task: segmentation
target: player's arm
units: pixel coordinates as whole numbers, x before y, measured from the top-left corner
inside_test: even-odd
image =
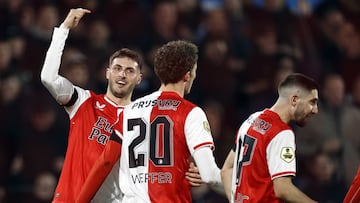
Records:
[[[206,146],[198,149],[194,152],[193,156],[200,173],[202,181],[209,184],[221,184],[220,170],[216,164],[213,154],[213,152],[210,147]]]
[[[227,197],[230,202],[231,197],[232,183],[232,177],[234,165],[235,152],[232,150],[231,150],[228,155],[225,161],[221,170],[221,177],[224,189]]]
[[[284,200],[285,202],[294,203],[316,203],[316,201],[315,201],[310,198],[296,187],[292,182],[292,177],[290,176],[285,176],[283,177],[279,177],[274,179],[273,182],[275,195],[280,199]]]
[[[295,153],[296,146],[295,145],[295,136],[292,130],[284,130],[280,132],[271,140],[266,149],[266,155],[268,168],[273,182],[274,190],[276,196],[280,199],[286,202],[293,203],[312,203],[316,202],[309,197],[299,189],[292,183],[292,179],[295,175],[296,162]]]
[[[86,203],[90,202],[108,175],[111,171],[114,165],[120,157],[121,151],[122,142],[119,136],[115,134],[115,130],[111,135],[110,139],[106,145],[104,150],[100,156],[96,161],[94,165],[90,171],[88,177],[87,177],[78,197],[76,201],[78,203]]]
[[[189,149],[192,156],[195,161],[196,165],[199,170],[202,181],[206,183],[214,184],[221,183],[220,170],[216,164],[215,159],[213,155],[213,151],[214,147],[213,140],[211,133],[210,127],[203,109],[196,107],[191,110],[187,116],[184,127],[186,140]]]
[[[61,58],[67,37],[70,29],[76,27],[82,17],[86,13],[90,13],[90,11],[86,9],[71,9],[68,15],[64,21],[59,28],[55,28],[53,34],[51,43],[47,52],[45,60],[42,68],[40,77],[43,84],[49,91],[59,104],[64,105],[70,106],[69,102],[75,102],[71,100],[76,100],[77,94],[71,82],[58,74],[61,62]]]

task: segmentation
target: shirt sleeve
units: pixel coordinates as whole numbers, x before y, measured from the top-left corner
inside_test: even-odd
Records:
[[[69,29],[61,27],[58,28],[54,28],[54,30],[51,43],[47,52],[43,66],[41,72],[41,80],[43,84],[48,90],[58,103],[62,105],[66,105],[71,99],[73,95],[74,91],[74,87],[72,83],[67,79],[63,77],[58,74],[61,62],[61,58],[67,37],[68,37]]]
[[[284,176],[295,176],[296,172],[295,144],[295,136],[292,130],[284,130],[277,134],[271,141],[267,147],[266,151],[269,170],[272,179]]]
[[[187,144],[191,154],[192,154],[198,149],[204,147],[210,147],[213,151],[214,149],[214,145],[209,124],[209,123],[204,112],[201,108],[197,107],[195,107],[188,115],[185,122],[185,133]]]
[[[189,150],[195,161],[199,170],[202,180],[207,183],[221,183],[220,170],[216,164],[213,154],[214,145],[209,124],[205,114],[203,110],[199,107],[195,107],[188,115],[185,124],[185,134]]]
[[[214,184],[221,184],[221,181],[220,170],[216,164],[212,151],[209,147],[204,147],[199,149],[194,152],[193,157],[195,161],[200,174],[201,178],[205,183]]]

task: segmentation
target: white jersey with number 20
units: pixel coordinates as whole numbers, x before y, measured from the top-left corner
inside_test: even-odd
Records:
[[[203,110],[190,102],[184,99],[174,92],[166,92],[158,91],[132,102],[124,111],[123,134],[123,141],[120,166],[120,187],[124,194],[123,202],[191,202],[190,186],[188,182],[185,178],[185,173],[189,167],[188,160],[197,150],[206,147],[213,149],[214,146],[207,118]]]

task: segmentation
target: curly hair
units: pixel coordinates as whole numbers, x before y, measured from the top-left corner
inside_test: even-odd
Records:
[[[176,40],[178,41],[173,41],[169,42],[158,49],[155,54],[154,63],[155,74],[158,76],[162,84],[176,83],[182,79],[182,78],[187,72],[192,70],[194,66],[197,62],[198,56],[198,49],[196,45],[192,43],[186,41],[180,40]]]
[[[127,48],[123,48],[119,50],[118,50],[111,55],[109,59],[109,65],[111,65],[114,59],[117,58],[121,58],[125,57],[129,58],[138,63],[139,69],[141,70],[143,66],[144,62],[143,58],[142,58],[141,54],[133,50]]]

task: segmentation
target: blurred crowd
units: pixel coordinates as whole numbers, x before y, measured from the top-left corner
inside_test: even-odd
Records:
[[[360,1],[355,0],[105,0],[0,0],[0,203],[7,202],[50,202],[61,169],[66,148],[69,123],[67,115],[40,83],[40,72],[54,27],[59,26],[70,8],[84,7],[93,12],[85,16],[80,25],[70,33],[64,52],[60,73],[77,85],[101,93],[105,93],[106,85],[105,72],[110,54],[122,47],[127,47],[140,51],[146,60],[143,82],[135,89],[134,99],[156,90],[159,84],[152,70],[152,55],[158,46],[170,40],[183,39],[196,43],[199,47],[198,75],[191,94],[185,97],[202,107],[207,114],[216,146],[214,153],[220,168],[234,142],[237,128],[250,113],[270,106],[277,97],[276,87],[279,81],[289,73],[300,72],[315,78],[321,86],[320,93],[319,114],[310,120],[305,128],[294,127],[297,141],[297,176],[294,181],[298,187],[314,199],[325,203],[341,202],[351,181],[355,174],[360,161],[360,136],[357,128],[360,123]],[[225,196],[219,195],[206,186],[193,189],[194,203],[227,202]]]

